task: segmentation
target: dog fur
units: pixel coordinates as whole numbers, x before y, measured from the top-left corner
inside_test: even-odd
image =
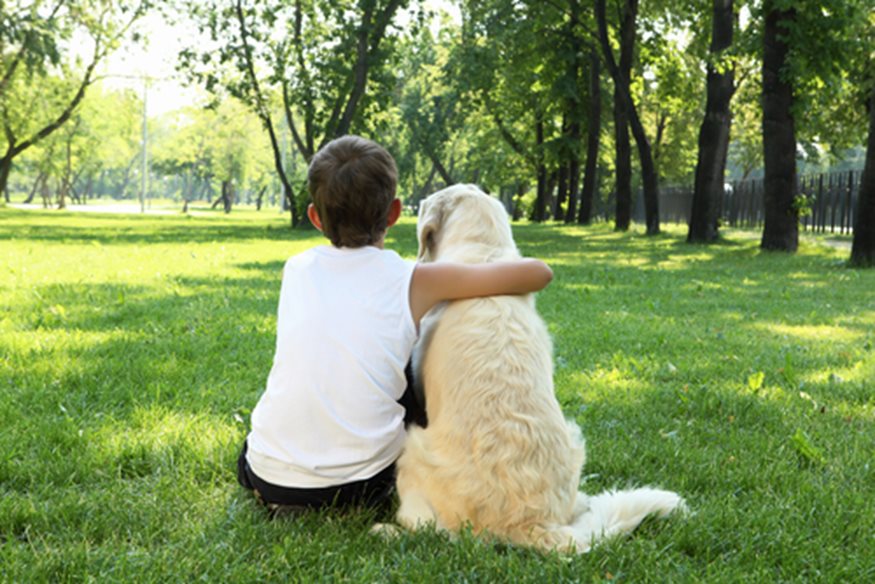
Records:
[[[535,308],[533,295],[491,297],[458,301],[436,307],[422,319],[420,340],[414,353],[414,374],[424,393],[428,418],[428,428],[411,426],[403,454],[397,461],[398,523],[411,530],[430,523],[443,530],[456,531],[469,525],[473,532],[544,550],[560,549],[584,552],[598,539],[633,530],[649,514],[665,515],[684,504],[677,494],[649,488],[606,493],[590,498],[578,490],[585,455],[584,440],[576,423],[565,419],[553,392],[552,344],[546,327]],[[457,185],[429,196],[420,206],[418,231],[420,261],[490,262],[520,259],[503,206],[473,185]]]

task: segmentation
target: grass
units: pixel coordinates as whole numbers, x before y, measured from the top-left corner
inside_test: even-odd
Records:
[[[695,512],[691,517],[646,522],[630,539],[609,542],[584,556],[541,555],[533,551],[486,543],[464,534],[454,541],[429,531],[386,542],[367,533],[375,517],[363,512],[342,516],[329,512],[271,522],[234,481],[234,461],[271,363],[280,269],[286,257],[323,241],[315,232],[289,232],[285,215],[248,213],[198,217],[79,214],[1,209],[0,226],[0,576],[5,581],[388,581],[392,582],[727,581],[874,581],[875,573],[875,273],[845,268],[845,251],[806,241],[795,256],[760,253],[755,236],[729,231],[724,243],[710,247],[686,245],[680,227],[652,239],[637,233],[615,234],[605,225],[586,228],[526,225],[514,228],[522,251],[552,264],[556,279],[537,301],[554,337],[557,393],[565,411],[579,422],[589,443],[583,488],[590,493],[614,486],[654,484],[683,493]],[[388,245],[409,258],[416,252],[412,218],[391,230]]]

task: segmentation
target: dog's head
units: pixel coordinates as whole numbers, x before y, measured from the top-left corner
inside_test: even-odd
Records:
[[[447,259],[464,262],[481,262],[518,255],[512,236],[507,213],[503,205],[496,199],[487,195],[474,185],[463,184],[452,186],[429,196],[420,203],[417,231],[419,244],[418,257],[420,261],[433,261],[439,259]]]

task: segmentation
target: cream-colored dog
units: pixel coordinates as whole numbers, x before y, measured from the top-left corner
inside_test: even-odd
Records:
[[[414,375],[424,389],[429,427],[411,427],[404,452],[397,463],[397,487],[401,503],[396,520],[410,530],[431,523],[450,532],[469,524],[475,532],[542,549],[588,550],[596,539],[632,530],[650,513],[665,515],[684,503],[676,493],[651,489],[611,492],[590,498],[578,491],[585,450],[579,426],[565,419],[553,392],[551,339],[530,295],[494,297],[457,301],[435,308],[421,321],[421,338],[414,355]],[[499,202],[470,185],[457,185],[434,194],[421,203],[418,228],[420,261],[490,262],[519,259],[505,210]]]

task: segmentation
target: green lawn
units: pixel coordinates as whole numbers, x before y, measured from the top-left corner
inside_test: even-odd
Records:
[[[666,227],[666,235],[614,234],[606,224],[589,228],[524,225],[514,228],[522,251],[552,264],[556,279],[537,301],[554,337],[557,393],[566,413],[580,423],[589,445],[583,488],[590,493],[614,486],[653,484],[682,493],[695,514],[646,523],[630,538],[609,543],[576,558],[481,542],[465,534],[456,540],[425,532],[387,542],[368,534],[373,516],[324,513],[271,522],[235,483],[234,461],[272,360],[276,303],[282,264],[288,256],[322,241],[316,232],[289,232],[286,217],[272,212],[197,217],[78,214],[0,210],[0,572],[4,581],[412,581],[543,582],[603,580],[639,582],[730,581],[875,582],[875,271],[853,271],[843,265],[848,252],[807,240],[795,256],[760,253],[753,234],[727,231],[726,242],[713,247],[687,246],[682,228]],[[409,257],[415,253],[415,221],[407,219],[391,231],[388,245]]]

